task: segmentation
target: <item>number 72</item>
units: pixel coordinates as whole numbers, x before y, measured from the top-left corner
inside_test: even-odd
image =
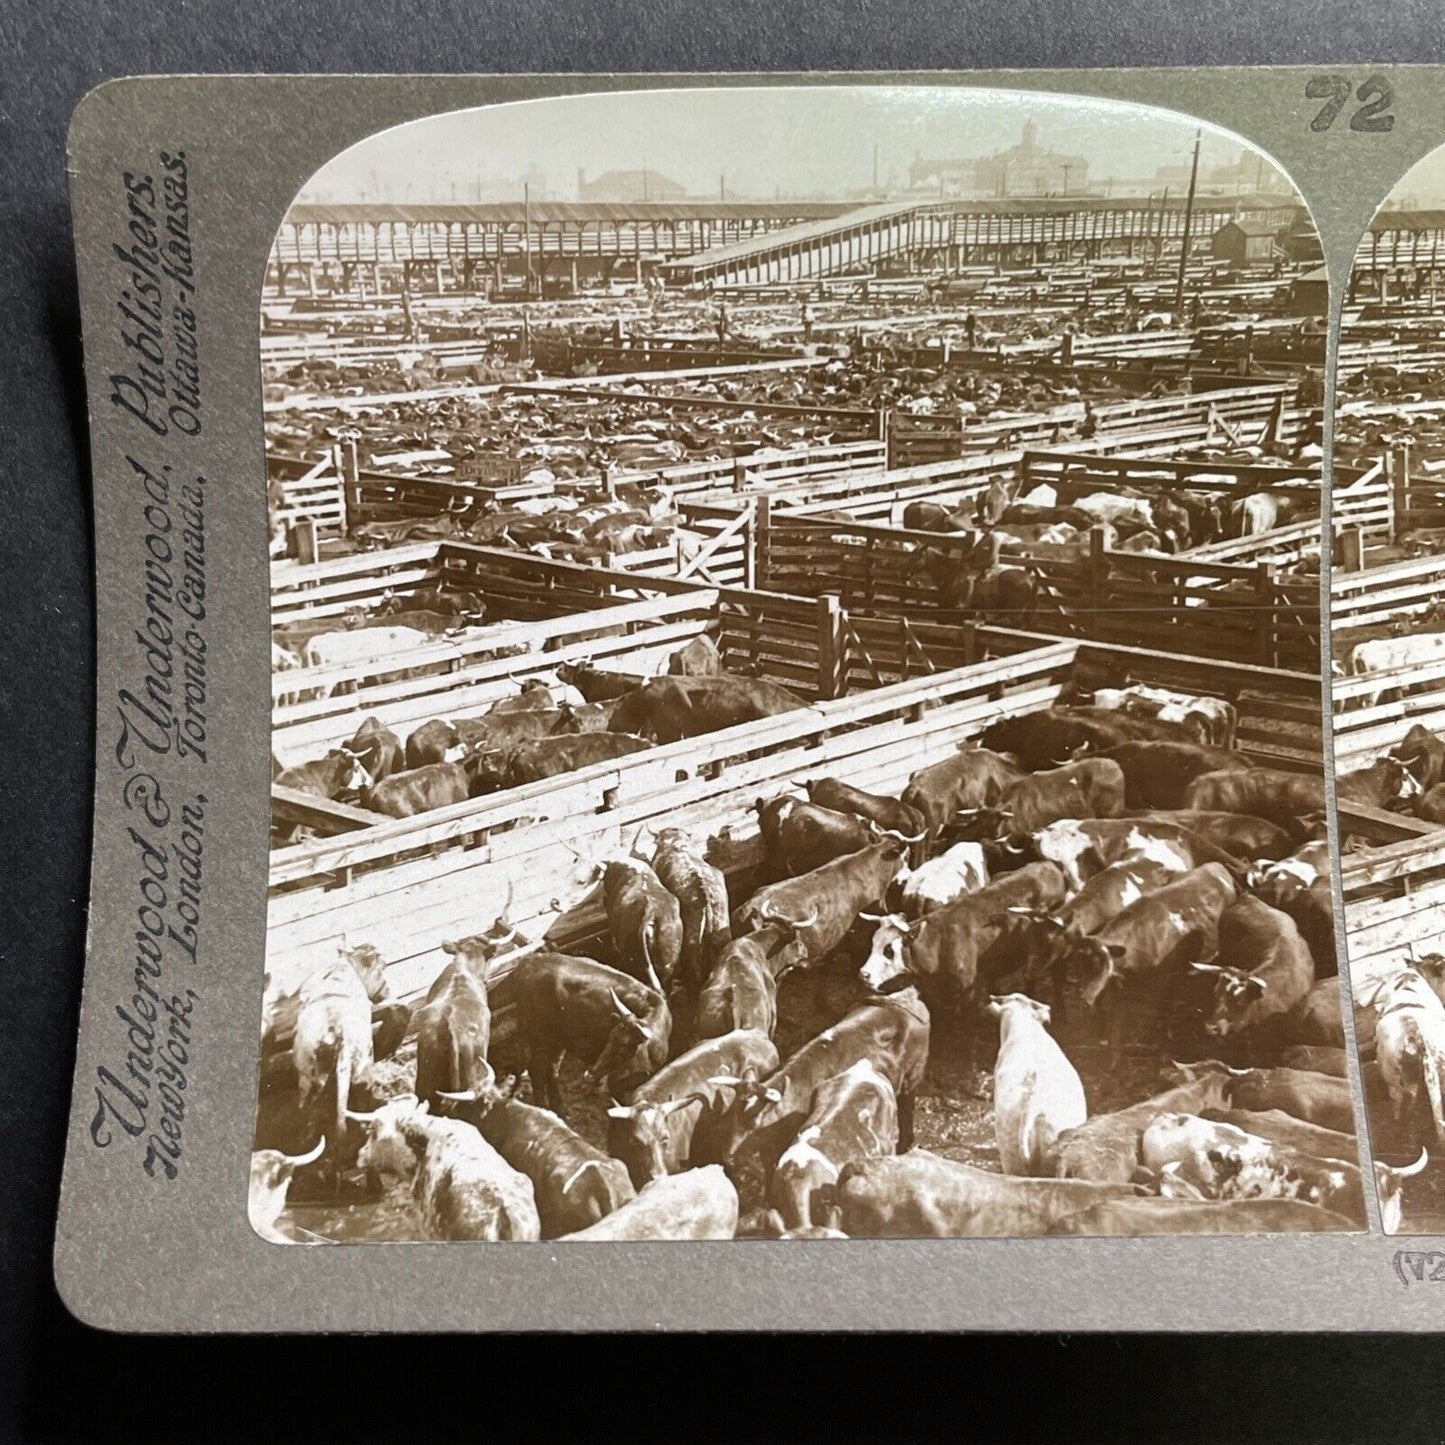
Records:
[[[1382,76],[1375,74],[1363,81],[1354,93],[1361,104],[1350,117],[1349,129],[1359,132],[1387,132],[1393,129],[1395,117],[1389,112],[1394,100],[1392,88]],[[1306,85],[1306,98],[1326,101],[1310,122],[1311,131],[1323,132],[1329,129],[1349,99],[1353,89],[1352,82],[1343,76],[1323,74],[1312,77]]]

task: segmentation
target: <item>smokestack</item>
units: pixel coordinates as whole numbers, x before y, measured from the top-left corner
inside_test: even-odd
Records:
[[[578,166],[577,171],[577,192],[579,201],[584,198],[586,182],[586,168]]]

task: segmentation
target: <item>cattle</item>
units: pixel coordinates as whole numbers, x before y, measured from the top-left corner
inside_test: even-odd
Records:
[[[576,688],[588,704],[618,700],[641,688],[648,680],[647,675],[618,672],[598,668],[589,663],[559,663],[554,672],[563,683]]]
[[[775,922],[795,928],[803,953],[802,966],[820,961],[845,940],[863,909],[880,902],[899,869],[904,845],[900,840],[888,839],[833,861],[802,875],[764,886],[732,914],[732,933],[736,938]]]
[[[801,783],[813,804],[838,812],[854,814],[875,824],[881,829],[911,838],[918,836],[925,830],[924,817],[912,807],[890,796],[867,792],[833,778],[826,777]]]
[[[1003,757],[985,748],[966,746],[952,757],[913,772],[901,796],[901,802],[921,818],[928,837],[934,837],[964,809],[978,809],[997,806],[1005,790],[1020,777],[1019,770]]]
[[[1048,982],[1058,991],[1057,963],[1069,938],[1095,933],[1118,914],[1156,888],[1188,871],[1176,861],[1142,857],[1110,865],[1087,879],[1081,888],[1053,910],[1032,910],[1027,914],[1028,925],[1018,943],[1025,986],[1033,987]]]
[[[1226,1123],[1291,1151],[1312,1155],[1320,1159],[1333,1158],[1348,1160],[1357,1157],[1360,1148],[1354,1134],[1329,1129],[1298,1119],[1279,1109],[1263,1111],[1216,1107],[1204,1109],[1181,1109],[1174,1112],[1193,1113],[1206,1120]]]
[[[1148,1126],[1140,1137],[1140,1165],[1157,1176],[1170,1172],[1207,1199],[1231,1198],[1302,1197],[1301,1181],[1291,1178],[1288,1166],[1268,1140],[1250,1134],[1236,1126],[1178,1113],[1161,1115]]]
[[[404,766],[404,750],[401,740],[374,717],[366,717],[354,735],[342,746],[343,750],[357,757],[373,781],[378,781],[402,770]]]
[[[1351,1090],[1349,1080],[1304,1070],[1280,1067],[1231,1070],[1230,1096],[1234,1107],[1258,1111],[1280,1109],[1296,1118],[1342,1132],[1353,1132],[1355,1127]]]
[[[766,800],[759,799],[754,803],[765,855],[775,872],[789,876],[804,874],[838,858],[861,851],[878,839],[874,826],[861,817],[836,811],[786,795]]]
[[[1194,961],[1193,968],[1212,977],[1213,990],[1202,1028],[1209,1037],[1220,1038],[1258,1031],[1271,1023],[1277,1023],[1304,1000],[1314,982],[1314,963],[1309,950],[1291,918],[1254,897],[1244,897],[1223,911],[1218,922],[1218,956],[1232,960],[1227,964]]]
[[[360,758],[344,749],[335,749],[328,752],[324,758],[287,768],[274,776],[273,784],[317,797],[334,800],[341,792],[369,787],[372,781]]]
[[[503,713],[488,713],[482,717],[433,719],[422,724],[407,737],[405,753],[408,768],[417,768],[452,758],[460,748],[470,751],[506,749],[528,741],[576,731],[575,716],[571,717],[561,709],[547,708],[525,708]]]
[[[1421,1153],[1413,1163],[1407,1166],[1392,1166],[1377,1158],[1372,1160],[1377,1196],[1380,1208],[1382,1228],[1386,1234],[1397,1234],[1403,1226],[1404,1181],[1422,1172],[1429,1161],[1428,1149],[1422,1148]]]
[[[1083,1086],[1076,1070],[1046,1029],[1051,1017],[1048,1007],[1020,993],[990,1000],[989,1011],[1000,1022],[1000,1044],[994,1071],[993,1107],[996,1138],[1004,1173],[1017,1176],[1034,1176],[1048,1173],[1045,1167],[1059,1134],[1086,1122],[1087,1108]]]
[[[896,914],[878,919],[868,958],[859,972],[863,983],[874,990],[886,990],[909,978],[918,983],[934,1006],[951,1005],[963,1012],[966,1022],[965,1063],[972,1066],[972,1024],[988,974],[988,964],[1009,927],[1011,909],[1034,913],[1052,910],[1065,899],[1063,873],[1051,864],[1036,863],[1000,877],[983,888],[912,923]]]
[[[1416,970],[1405,968],[1385,980],[1372,1000],[1376,1015],[1375,1036],[1376,1058],[1390,1101],[1396,1125],[1413,1125],[1423,1103],[1428,1111],[1428,1129],[1436,1143],[1445,1144],[1445,1089],[1445,1006]]]
[[[983,1170],[915,1148],[907,1153],[861,1161],[844,1167],[835,1191],[845,1234],[891,1238],[1033,1237],[1047,1234],[1065,1218],[1102,1202],[1136,1197],[1136,1186],[1071,1179],[1016,1178]]]
[[[1196,732],[1196,741],[1227,749],[1234,745],[1238,716],[1235,705],[1221,698],[1195,696],[1137,684],[1118,689],[1096,689],[1091,697],[1093,707],[1122,711],[1131,716],[1151,717],[1167,723],[1178,724]]]
[[[1336,774],[1336,796],[1339,801],[1387,809],[1420,797],[1422,789],[1414,774],[1398,759],[1385,755],[1367,766]]]
[[[689,677],[717,677],[724,673],[717,647],[710,637],[700,634],[669,655],[665,668],[667,675]]]
[[[742,1081],[719,1130],[719,1156],[740,1188],[748,1187],[760,1199],[781,1152],[794,1140],[806,1120],[817,1088],[863,1059],[868,1059],[893,1088],[897,1099],[900,1145],[910,1148],[913,1138],[913,1102],[927,1066],[930,1032],[929,1012],[915,988],[907,988],[888,996],[867,999],[795,1052],[772,1074],[758,1082]]]
[[[1416,631],[1395,637],[1380,637],[1356,644],[1350,651],[1348,658],[1348,671],[1356,677],[1381,672],[1396,672],[1445,659],[1445,632]],[[1378,703],[1382,689],[1362,699],[1362,706],[1371,707]]]
[[[957,810],[956,819],[965,831],[976,837],[994,837],[1004,834],[1030,835],[1062,819],[1112,818],[1122,812],[1125,805],[1125,776],[1118,764],[1110,759],[1088,759],[1016,778],[1002,789],[995,804]]]
[[[780,1214],[785,1229],[809,1228],[824,1221],[814,1218],[823,1193],[830,1198],[842,1168],[851,1162],[893,1154],[898,1144],[897,1104],[893,1088],[871,1059],[863,1058],[816,1089],[804,1127],[779,1158],[768,1187],[768,1204]]]
[[[1167,1091],[1120,1110],[1094,1116],[1061,1133],[1045,1157],[1043,1171],[1055,1177],[1083,1179],[1120,1184],[1131,1182],[1138,1168],[1140,1138],[1146,1128],[1161,1115],[1178,1112],[1204,1114],[1210,1109],[1224,1107],[1229,1101],[1230,1077],[1224,1070],[1208,1071],[1195,1078],[1185,1073],[1179,1083]]]
[[[1162,1002],[1171,1000],[1181,966],[1214,954],[1219,916],[1236,898],[1234,882],[1219,864],[1209,863],[1165,884],[1125,908],[1093,936],[1070,936],[1058,954],[1058,966],[1068,998],[1077,997],[1092,1010],[1108,990],[1111,1048],[1117,1056],[1123,1017],[1141,1007],[1149,1014],[1158,1014]],[[1131,1030],[1131,1041],[1138,1042],[1137,1033]]]
[[[1293,511],[1294,499],[1274,493],[1260,491],[1229,501],[1227,512],[1230,537],[1239,538],[1260,535],[1284,524]]]
[[[1210,772],[1249,769],[1252,765],[1240,754],[1200,744],[1158,740],[1137,740],[1120,744],[1103,754],[1122,770],[1124,780],[1125,806],[1134,809],[1183,809],[1188,788],[1195,778]],[[1077,814],[1073,816],[1111,816],[1107,814]]]
[[[906,918],[917,919],[986,886],[989,880],[983,846],[975,841],[965,841],[953,845],[942,854],[912,869],[904,868],[895,880],[895,888],[899,898],[898,909]]]
[[[610,731],[647,737],[658,743],[669,743],[804,708],[805,701],[778,684],[766,680],[732,677],[666,677],[650,677],[643,686],[620,699],[610,721]]]
[[[532,1185],[543,1239],[551,1239],[594,1224],[635,1197],[636,1192],[624,1164],[586,1141],[551,1111],[503,1096],[490,1081],[475,1090],[443,1095],[442,1111],[473,1126],[510,1166],[527,1177]]]
[[[648,748],[647,740],[628,734],[609,731],[543,737],[519,744],[507,750],[488,751],[473,755],[468,764],[475,766],[479,791],[493,791],[520,787],[581,769],[635,754]]]
[[[1135,819],[1106,819],[1102,820],[1062,820],[1041,830],[1025,843],[1004,845],[1017,859],[1031,857],[1053,863],[1062,870],[1071,890],[1081,889],[1089,877],[1115,864],[1141,860],[1159,862],[1173,871],[1185,873],[1208,863],[1217,863],[1242,883],[1247,873],[1240,861],[1180,825],[1143,822]]]
[[[278,1220],[286,1205],[289,1186],[296,1170],[317,1162],[325,1150],[326,1140],[324,1134],[311,1150],[301,1155],[288,1155],[272,1148],[252,1152],[248,1193],[248,1217],[254,1231],[267,1242],[288,1243],[295,1242],[292,1236],[279,1230]]]
[[[473,758],[463,762],[445,761],[399,772],[362,791],[360,802],[363,808],[395,818],[405,818],[464,802],[477,791],[477,770]]]
[[[671,1015],[662,995],[628,975],[589,958],[550,952],[540,952],[523,957],[512,971],[492,985],[490,992],[494,1016],[493,1061],[499,1070],[528,1073],[534,1091],[557,1113],[563,1112],[555,1069],[564,1052],[580,1061],[590,1077],[604,1079],[615,1096],[652,1074],[666,1058],[671,1031]],[[510,1028],[506,1052],[502,1049],[498,1026],[505,1010]]]
[[[502,715],[523,712],[546,711],[558,706],[551,688],[543,678],[536,677],[521,680],[517,694],[497,700],[486,711],[484,718],[495,719]],[[585,703],[586,699],[575,689],[569,689],[575,701]]]
[[[1410,771],[1425,794],[1445,782],[1445,740],[1419,724],[1414,724],[1400,743],[1390,750],[1389,756],[1403,763]]]
[[[1216,811],[1253,814],[1287,828],[1293,828],[1303,816],[1325,813],[1325,782],[1322,774],[1295,773],[1272,768],[1253,768],[1248,770],[1208,772],[1197,777],[1185,788],[1184,807],[1189,810]]]
[[[602,892],[610,935],[621,967],[635,978],[665,994],[672,983],[683,950],[683,922],[677,899],[666,889],[650,865],[635,857],[610,860],[603,867]]]
[[[533,1187],[526,1175],[510,1166],[471,1124],[454,1119],[431,1117],[426,1106],[413,1096],[400,1096],[369,1114],[349,1114],[349,1118],[361,1126],[366,1137],[358,1155],[358,1165],[381,1174],[413,1179],[413,1191],[426,1237],[441,1240],[538,1240],[542,1233]]]
[[[737,1191],[720,1166],[710,1165],[651,1180],[633,1199],[588,1228],[561,1237],[563,1241],[728,1240],[734,1238],[738,1225],[739,1204]]]
[[[1320,841],[1306,844],[1288,856],[1256,869],[1250,879],[1251,889],[1260,900],[1288,915],[1299,929],[1309,948],[1321,976],[1337,973],[1333,896],[1328,843]],[[1302,1039],[1301,1042],[1335,1042],[1331,1039]]]
[[[1145,1197],[1107,1200],[1058,1221],[1050,1233],[1080,1236],[1129,1237],[1159,1235],[1248,1234],[1267,1232],[1309,1233],[1353,1230],[1359,1227],[1351,1220],[1313,1203],[1293,1198],[1238,1199],[1221,1201]]]
[[[681,956],[684,977],[691,988],[696,989],[706,975],[709,966],[731,938],[726,875],[706,858],[704,851],[684,829],[669,827],[656,832],[652,865],[660,882],[677,900],[681,915],[683,934]]]
[[[558,709],[560,720],[556,732],[603,733],[608,732],[615,706],[614,702],[583,703],[578,704],[563,700]]]
[[[697,995],[693,1029],[699,1039],[718,1037],[738,1029],[757,1030],[771,1038],[777,1023],[777,976],[805,962],[805,949],[798,940],[798,930],[790,923],[775,923],[728,941],[710,968]]]
[[[1238,858],[1249,860],[1278,860],[1290,853],[1294,847],[1290,832],[1274,823],[1251,815],[1209,811],[1163,810],[1143,810],[1133,814],[1142,828],[1161,823],[1185,828],[1193,835]]]
[[[442,1092],[461,1092],[479,1089],[492,1077],[487,1058],[490,1040],[491,1014],[484,972],[475,972],[459,957],[442,971],[413,1017],[416,1033],[416,1064],[415,1093],[432,1107]]]
[[[676,1172],[702,1160],[695,1157],[694,1146],[705,1143],[709,1124],[715,1124],[731,1105],[740,1083],[769,1076],[778,1068],[779,1054],[768,1035],[756,1030],[736,1030],[723,1036],[705,1039],[662,1068],[632,1092],[626,1103],[614,1103],[608,1110],[608,1151],[623,1162],[639,1188],[652,1178]]]
[[[995,720],[979,737],[982,748],[1018,758],[1023,769],[1031,772],[1059,765],[1073,759],[1083,747],[1100,754],[1127,741],[1155,739],[1193,741],[1187,729],[1153,719],[1131,717],[1109,709],[1086,707],[1055,707]]]
[[[339,1152],[347,1136],[346,1113],[352,1084],[366,1074],[373,1062],[371,999],[365,972],[372,962],[372,950],[346,952],[308,976],[300,988],[292,1045],[298,1081],[300,1112],[314,1137],[324,1133],[331,1142],[331,1149]],[[335,1168],[336,1154],[329,1154],[330,1165]]]

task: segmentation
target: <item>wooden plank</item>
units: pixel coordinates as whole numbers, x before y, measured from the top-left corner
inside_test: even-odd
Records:
[[[374,826],[381,815],[331,799],[320,798],[273,782],[271,787],[273,816],[292,823],[301,824],[327,836],[351,832]]]

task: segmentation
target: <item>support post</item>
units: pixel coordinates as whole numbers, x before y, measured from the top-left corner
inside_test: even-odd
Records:
[[[314,518],[302,517],[297,519],[291,524],[289,552],[299,564],[308,565],[315,563],[318,559],[318,541],[316,524]]]
[[[1272,564],[1260,564],[1256,571],[1256,604],[1259,610],[1259,624],[1256,628],[1256,635],[1259,641],[1259,664],[1266,667],[1277,667],[1279,651],[1279,610],[1276,606],[1277,578],[1277,568]]]
[[[354,524],[360,521],[361,505],[357,440],[355,432],[346,431],[334,446],[335,464],[341,480],[342,500],[341,533],[343,537],[349,536]]]
[[[755,585],[762,590],[772,590],[773,579],[770,553],[771,497],[766,493],[760,493],[755,500],[752,547]]]
[[[758,503],[759,499],[751,499],[747,505],[748,520],[743,530],[743,586],[748,590],[756,590],[758,586]]]
[[[846,645],[841,597],[836,593],[827,593],[817,599],[818,676],[817,687],[820,700],[828,700],[842,696],[846,686],[844,661],[846,653]]]
[[[1411,444],[1407,441],[1401,443],[1395,450],[1392,486],[1394,518],[1396,529],[1401,532],[1409,529],[1411,508],[1410,500],[1410,478]]]

